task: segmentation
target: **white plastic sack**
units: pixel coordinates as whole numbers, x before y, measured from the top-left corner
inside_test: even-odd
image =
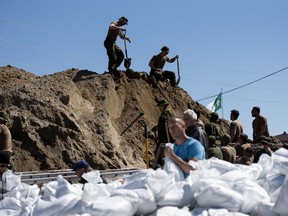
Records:
[[[166,194],[166,192],[170,190],[175,184],[175,179],[173,174],[169,174],[165,171],[160,169],[157,169],[153,175],[147,177],[147,184],[153,193],[156,200],[157,201]]]
[[[111,197],[107,197],[95,200],[91,205],[83,205],[83,212],[88,213],[92,216],[117,216],[133,216],[137,210],[138,208],[138,201],[137,199],[129,198],[124,198],[120,196],[115,196]]]
[[[74,194],[78,196],[78,197],[82,197],[81,196],[83,192],[82,189],[82,185],[80,184],[71,184],[65,179],[60,175],[57,178],[57,186],[56,190],[55,195],[56,198],[60,198],[62,196],[69,194]]]
[[[272,209],[274,205],[274,203],[267,203],[261,202],[263,203],[259,203],[257,210],[257,215],[262,216],[278,216],[280,215],[272,210],[274,209]]]
[[[197,203],[198,203],[200,207],[215,207],[228,209],[230,211],[238,212],[244,200],[243,196],[237,192],[225,187],[218,185],[213,184],[213,185],[208,186],[196,196]]]
[[[208,162],[209,160],[210,165],[209,169],[214,168],[216,169],[222,174],[226,172],[231,171],[236,169],[236,166],[233,164],[229,162],[216,158],[215,159],[214,157],[207,160]]]
[[[99,171],[98,170],[94,170],[90,172],[88,172],[83,174],[82,178],[83,178],[90,183],[99,184],[97,183],[102,183],[103,181],[101,177],[101,175]]]
[[[180,181],[184,181],[184,176],[183,172],[173,161],[166,157],[165,156],[164,161],[165,161],[163,169],[164,170],[168,173],[173,173],[175,177],[175,181],[177,182]]]
[[[56,198],[55,197],[57,185],[58,184],[57,181],[52,181],[46,184],[43,184],[45,185],[41,188],[42,194],[42,199],[46,201],[51,201]]]
[[[257,164],[261,166],[262,168],[262,170],[259,176],[259,179],[261,179],[265,178],[268,173],[270,172],[273,165],[273,162],[272,157],[271,157],[267,154],[262,154],[259,159]]]
[[[288,168],[287,170],[288,164],[288,150],[284,149],[285,148],[281,148],[278,150],[273,154],[272,153],[273,163],[273,170],[279,170],[279,172],[283,175],[288,175]]]
[[[285,177],[284,183],[279,194],[278,199],[277,199],[275,204],[273,208],[273,211],[277,212],[277,213],[285,215],[288,215],[288,210],[287,212],[288,206],[287,208],[288,202],[288,176]]]
[[[157,205],[152,191],[149,189],[136,189],[133,191],[137,193],[139,197],[138,208],[136,213],[134,214],[139,216],[143,215],[146,215],[156,210],[157,209]]]
[[[255,213],[257,209],[258,204],[262,202],[270,202],[270,198],[267,192],[260,186],[255,182],[251,180],[248,179],[244,180],[236,181],[232,188],[234,190],[240,194],[244,197],[244,200],[240,209],[241,212],[246,213]]]
[[[246,165],[239,164],[235,164],[235,165],[237,168],[237,170],[239,170],[243,173],[245,173],[246,178],[248,178],[252,180],[253,180],[257,181],[255,180],[259,179],[260,175],[261,174],[263,169],[261,165],[256,163],[252,163],[252,164],[248,166]]]
[[[188,183],[183,181],[184,182],[176,182],[174,186],[168,191],[164,194],[164,196],[159,199],[157,203],[160,206],[174,206],[182,208],[183,207],[188,205],[193,207],[195,205],[195,201],[194,196],[192,192],[192,190],[189,184]]]
[[[36,185],[31,186],[23,183],[13,188],[9,194],[9,197],[13,197],[20,201],[21,209],[20,215],[30,215],[31,212],[34,207],[34,204],[37,202],[39,195],[40,188]]]
[[[164,206],[166,207],[162,207],[158,209],[154,212],[153,213],[148,215],[149,216],[191,216],[191,212],[190,214],[188,207],[183,207],[185,208],[179,209],[178,207],[168,206]]]
[[[0,215],[20,215],[21,207],[21,205],[20,200],[16,200],[18,199],[11,197],[7,197],[2,200],[0,200]]]
[[[109,197],[111,194],[115,189],[114,187],[109,184],[100,184],[86,183],[83,190],[82,197],[83,201],[85,201],[89,203],[91,203],[97,199],[103,197]]]
[[[70,193],[72,194],[67,194],[62,196],[59,198],[52,201],[46,201],[39,199],[38,200],[32,212],[31,216],[40,216],[38,215],[45,216],[61,216],[73,213],[75,214],[79,213],[83,213],[80,205],[80,209],[78,203],[82,201],[80,199],[77,195]]]

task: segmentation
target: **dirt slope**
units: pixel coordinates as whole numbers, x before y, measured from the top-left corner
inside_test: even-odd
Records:
[[[149,130],[157,124],[160,113],[156,105],[158,100],[165,99],[171,104],[170,108],[176,116],[182,116],[183,111],[189,108],[198,108],[201,112],[201,119],[206,123],[208,119],[209,111],[204,107],[194,102],[187,92],[179,87],[174,88],[167,82],[160,82],[155,86],[149,82],[149,76],[144,72],[140,73],[134,78],[128,77],[123,71],[121,79],[113,80],[109,74],[98,74],[94,72],[85,70],[71,69],[51,75],[40,77],[20,69],[10,66],[0,68],[0,109],[6,111],[10,118],[9,126],[13,139],[15,158],[15,166],[18,171],[70,168],[73,163],[80,159],[86,159],[94,169],[107,169],[131,167],[145,168],[145,144],[144,129],[145,123]],[[121,133],[141,112],[145,113],[134,125],[120,137]],[[149,154],[152,161],[154,148],[153,134],[149,134]],[[221,123],[223,131],[227,129],[228,122],[222,119]]]

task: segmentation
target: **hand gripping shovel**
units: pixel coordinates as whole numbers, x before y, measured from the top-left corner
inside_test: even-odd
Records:
[[[177,66],[178,74],[178,78],[176,82],[177,85],[179,85],[180,81],[180,75],[179,62],[179,56],[177,59]]]
[[[125,53],[124,66],[126,69],[130,69],[129,68],[131,65],[131,58],[128,58],[127,50],[126,41],[126,31],[123,32],[124,36],[124,41]]]

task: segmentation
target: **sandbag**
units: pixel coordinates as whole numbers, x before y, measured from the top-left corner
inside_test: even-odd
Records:
[[[138,208],[135,214],[135,215],[139,216],[144,215],[146,215],[156,210],[157,208],[156,200],[155,199],[153,193],[150,189],[134,189],[136,190],[132,190],[137,193],[139,197]]]
[[[117,216],[133,216],[136,212],[138,208],[138,199],[128,198],[124,198],[120,196],[115,196],[111,197],[107,197],[95,200],[91,205],[83,205],[83,212],[88,213],[92,216]]]
[[[5,199],[1,200],[0,201],[0,215],[20,215],[21,208],[21,204],[20,200],[15,199],[17,198],[11,197],[6,197]]]
[[[55,197],[56,191],[56,190],[58,182],[56,181],[52,181],[50,182],[46,184],[45,183],[41,190],[42,192],[42,199],[46,201],[51,201],[57,197]]]
[[[158,169],[153,174],[153,175],[147,177],[147,184],[153,193],[156,200],[157,201],[166,194],[166,192],[170,190],[175,184],[175,179],[173,174],[168,174],[166,171]]]
[[[148,215],[149,216],[191,216],[191,213],[190,213],[188,208],[186,207],[185,207],[181,209],[177,207],[167,206],[163,207],[162,207],[158,209],[154,212]]]
[[[93,171],[85,173],[82,175],[82,179],[83,177],[87,182],[96,184],[101,183],[103,183],[103,178],[102,180],[101,175],[99,171],[97,170],[93,170]]]
[[[61,216],[74,213],[75,214],[79,214],[83,212],[81,208],[78,204],[82,200],[75,194],[70,193],[72,194],[67,194],[60,197],[52,201],[46,201],[39,199],[38,200],[31,214],[31,216],[40,216],[38,215],[45,216]]]
[[[175,178],[175,180],[176,182],[185,180],[183,172],[173,161],[166,157],[165,156],[164,161],[165,161],[163,169],[164,170],[168,173],[173,173]]]
[[[213,185],[208,186],[196,196],[196,200],[200,207],[215,207],[228,209],[230,211],[238,212],[244,200],[243,196],[237,192],[225,187],[219,185],[211,184]]]
[[[257,210],[257,215],[262,216],[279,216],[279,214],[273,211],[273,209],[274,203],[269,203],[271,202],[267,203],[262,202],[260,203],[259,204]]]
[[[264,189],[255,182],[251,180],[247,179],[241,179],[243,180],[236,181],[233,186],[232,189],[240,194],[244,197],[244,200],[241,206],[240,211],[248,214],[255,213],[257,209],[258,204],[262,202],[270,202],[270,198],[268,194],[265,189]]]
[[[111,194],[115,189],[112,185],[108,184],[100,184],[86,183],[83,189],[82,198],[82,200],[88,202],[88,203],[92,203],[94,201],[99,198],[105,197],[109,197]]]
[[[288,201],[288,176],[286,176],[282,187],[277,200],[273,208],[271,209],[276,212],[283,215],[288,215],[287,207]]]
[[[157,203],[160,206],[174,206],[182,208],[183,207],[187,205],[187,206],[194,207],[195,203],[196,202],[191,188],[189,184],[188,183],[183,181],[184,182],[176,182],[174,186],[168,191],[164,194],[164,196],[159,199]]]
[[[82,189],[82,185],[80,184],[71,184],[65,179],[60,175],[57,178],[57,185],[55,195],[56,198],[60,198],[62,196],[69,194],[74,194],[78,196],[78,197],[82,197],[81,196],[83,192]]]

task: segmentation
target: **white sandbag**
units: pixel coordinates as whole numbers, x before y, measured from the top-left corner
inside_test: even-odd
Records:
[[[257,181],[255,180],[259,179],[261,173],[263,168],[262,167],[261,165],[256,163],[252,163],[252,164],[248,166],[246,165],[239,164],[235,164],[235,165],[237,168],[237,170],[239,170],[243,173],[245,173],[246,178],[248,178],[252,180],[253,180]]]
[[[61,216],[73,213],[75,214],[79,213],[79,214],[83,212],[80,206],[80,209],[78,203],[79,202],[81,202],[80,198],[76,195],[71,193],[72,194],[67,194],[62,196],[59,198],[52,201],[46,201],[39,199],[38,200],[33,210],[32,211],[31,216],[37,216],[41,215],[42,216]]]
[[[273,209],[274,203],[269,203],[271,202],[267,203],[262,202],[260,203],[259,204],[257,210],[257,215],[262,216],[279,216],[279,214],[273,211]]]
[[[15,187],[16,187],[21,184],[20,177],[14,174],[13,174],[11,170],[8,170],[2,174],[0,178],[0,195],[1,195],[0,199],[2,200],[3,198],[8,196],[11,190]]]
[[[226,187],[219,185],[211,184],[213,185],[208,186],[196,196],[197,203],[198,203],[200,207],[215,207],[228,209],[230,211],[238,212],[244,200],[243,196],[237,192],[230,189]]]
[[[157,208],[157,206],[153,193],[150,189],[134,189],[136,190],[132,190],[137,193],[139,197],[138,208],[136,213],[134,214],[138,216],[145,215],[146,215],[156,210]]]
[[[267,173],[266,179],[266,183],[267,181],[269,185],[269,189],[268,193],[270,194],[275,193],[273,192],[277,190],[277,189],[283,185],[285,178],[285,176],[280,174],[281,173],[273,171],[268,174]]]
[[[210,167],[209,167],[210,169],[213,168],[217,169],[220,173],[221,174],[222,174],[226,172],[231,171],[236,169],[236,166],[233,164],[229,162],[216,158],[212,157],[214,158],[207,159],[209,160],[206,160],[210,162]]]
[[[240,194],[244,197],[244,200],[241,206],[240,211],[247,214],[256,212],[258,204],[262,202],[270,202],[270,198],[268,194],[264,188],[263,188],[255,182],[251,180],[247,179],[243,179],[243,180],[236,181],[233,186],[232,189]]]
[[[175,184],[175,179],[173,174],[169,174],[165,171],[160,169],[157,169],[153,174],[153,175],[147,177],[147,184],[153,193],[156,200],[157,201],[166,194],[166,192],[170,190]]]
[[[194,196],[192,192],[192,190],[190,186],[187,182],[181,181],[183,182],[176,182],[174,186],[168,191],[164,194],[164,196],[159,199],[157,203],[159,207],[160,206],[174,206],[182,208],[183,207],[188,205],[193,207],[195,205],[195,201]]]
[[[43,200],[47,201],[51,201],[56,198],[55,196],[58,182],[56,181],[52,181],[45,184],[44,185],[41,189],[42,197]]]
[[[17,198],[11,197],[7,197],[2,200],[0,200],[0,215],[20,215],[21,208],[21,204],[20,200],[15,199]],[[10,213],[12,214],[7,214]]]
[[[228,215],[229,211],[227,209],[219,208],[199,207],[196,208],[191,211],[191,212],[193,216],[210,216],[215,215],[220,216],[224,216]]]
[[[135,180],[143,181],[146,180],[147,176],[149,176],[152,174],[150,173],[156,172],[152,169],[148,169],[146,170],[142,170],[138,172],[136,172],[130,175],[125,176],[125,180],[123,185],[129,184],[129,183],[134,181]]]
[[[37,202],[39,195],[40,188],[36,185],[31,186],[23,183],[13,188],[9,194],[9,197],[13,197],[18,199],[16,200],[20,200],[21,210],[20,214],[21,216],[30,215],[35,203]]]
[[[120,196],[126,198],[128,197],[129,198],[139,199],[139,197],[137,193],[132,190],[124,189],[117,189],[115,190],[111,193],[111,197],[116,196]]]
[[[287,208],[288,202],[288,176],[286,176],[282,187],[277,200],[276,201],[275,206],[274,204],[273,211],[274,211],[280,214],[284,215],[288,215],[288,210],[287,212],[288,206]]]
[[[205,178],[201,179],[201,178],[197,181],[193,181],[195,182],[191,185],[189,184],[191,187],[193,195],[196,196],[201,192],[208,186],[212,185],[213,184],[219,185],[226,188],[229,188],[229,186],[225,181],[218,179],[209,178]]]
[[[56,198],[60,198],[62,196],[69,194],[74,194],[78,196],[79,197],[81,197],[83,192],[82,189],[82,185],[80,184],[71,184],[65,179],[60,175],[57,178],[57,186],[56,190],[55,195]]]
[[[191,171],[189,176],[185,179],[190,185],[194,184],[196,182],[201,179],[219,179],[220,177],[220,172],[217,170],[213,168],[214,169],[209,169],[195,170]]]
[[[184,176],[183,171],[170,159],[166,157],[165,156],[164,161],[165,161],[163,169],[164,170],[168,173],[173,173],[175,177],[175,181],[177,182],[179,181],[183,181],[185,179]]]
[[[126,189],[146,189],[147,187],[147,179],[143,180],[145,179],[135,179],[135,180],[124,183],[122,186],[119,187]]]
[[[283,175],[288,175],[288,168],[287,170],[288,164],[288,150],[284,149],[285,148],[280,148],[280,149],[276,151],[276,152],[272,154],[273,162],[273,170],[279,170],[279,172]]]
[[[145,215],[154,211],[157,207],[157,205],[155,201],[154,196],[151,190],[149,189],[137,189],[133,190],[123,189],[118,189],[114,191],[113,191],[111,195],[111,197],[114,196],[120,196],[126,198],[132,198],[138,200],[138,204],[139,204],[136,212],[135,215]]]
[[[129,198],[124,198],[120,196],[114,196],[112,197],[107,197],[95,200],[91,205],[84,204],[82,208],[83,208],[83,212],[88,213],[92,216],[121,216],[133,216],[137,210],[138,208],[138,201],[137,199]]]
[[[88,172],[83,174],[82,177],[83,178],[90,183],[98,184],[99,183],[103,183],[103,180],[102,180],[100,172],[98,170],[94,170],[90,172]]]
[[[234,184],[235,181],[237,181],[249,178],[248,176],[249,175],[244,172],[243,172],[239,169],[234,169],[236,170],[229,171],[220,176],[220,178],[219,179],[224,181],[230,184]]]
[[[265,178],[268,173],[270,172],[273,165],[273,162],[272,157],[271,157],[267,154],[262,154],[259,159],[257,164],[261,166],[262,168],[262,170],[259,176],[259,179]]]
[[[82,197],[83,201],[85,201],[89,203],[91,203],[97,199],[100,198],[105,197],[109,197],[111,194],[115,189],[113,186],[114,185],[106,184],[100,184],[86,183],[83,189]]]
[[[184,207],[181,209],[177,207],[167,206],[163,207],[162,207],[158,209],[154,212],[148,215],[149,216],[191,216],[191,212],[190,214],[188,207]]]

